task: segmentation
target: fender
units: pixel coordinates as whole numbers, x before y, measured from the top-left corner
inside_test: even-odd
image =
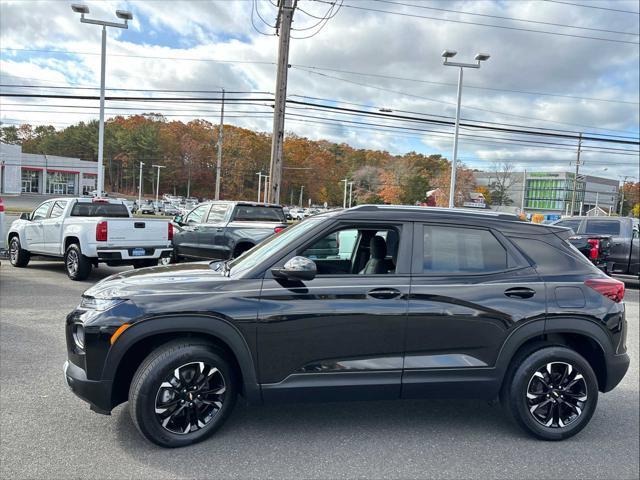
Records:
[[[255,366],[250,349],[242,335],[235,326],[223,319],[211,315],[191,314],[186,316],[178,315],[165,315],[147,318],[136,323],[126,330],[122,334],[110,349],[105,360],[102,376],[102,380],[112,382],[116,371],[125,353],[138,342],[153,335],[167,333],[200,333],[215,336],[225,343],[234,354],[240,367],[246,398],[250,404],[262,403],[261,391],[257,381]]]
[[[523,325],[512,332],[510,336],[506,339],[502,346],[495,364],[496,372],[501,379],[510,365],[512,358],[520,347],[527,341],[538,336],[542,333],[546,334],[557,333],[573,333],[588,337],[595,341],[603,351],[606,356],[615,354],[611,347],[611,342],[604,328],[590,319],[570,317],[562,318],[555,317],[552,321],[541,319],[535,320]]]

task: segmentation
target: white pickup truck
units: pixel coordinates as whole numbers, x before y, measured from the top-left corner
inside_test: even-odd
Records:
[[[67,198],[50,199],[42,203],[32,213],[23,213],[19,219],[13,222],[8,232],[7,239],[11,264],[16,267],[26,267],[32,255],[63,258],[68,276],[73,280],[85,280],[94,266],[101,262],[111,266],[132,265],[136,268],[157,265],[159,259],[170,256],[172,251],[173,226],[169,221],[160,219],[133,218],[129,210],[122,200],[99,198]]]

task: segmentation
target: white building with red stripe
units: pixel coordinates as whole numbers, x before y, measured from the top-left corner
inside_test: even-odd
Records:
[[[0,193],[7,194],[22,194],[20,193],[59,195],[84,195],[95,189],[97,184],[97,162],[85,161],[76,158],[48,155],[23,153],[20,145],[12,145],[0,143]]]

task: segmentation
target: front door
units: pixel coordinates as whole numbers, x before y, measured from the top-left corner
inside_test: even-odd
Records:
[[[226,225],[228,222],[230,204],[213,203],[207,217],[200,227],[201,231],[199,235],[199,248],[202,256],[206,258],[215,259],[226,259],[230,257],[231,253],[226,241]]]
[[[398,398],[400,390],[409,286],[411,224],[342,223],[318,235],[311,241],[277,261],[273,266],[282,267],[287,260],[298,254],[313,259],[318,267],[318,275],[311,281],[290,281],[273,278],[270,271],[266,272],[261,295],[257,334],[260,381],[263,385],[263,396],[266,401],[306,399],[328,400],[346,398]]]
[[[488,380],[502,345],[514,328],[529,320],[545,318],[546,308],[545,286],[535,271],[515,248],[501,234],[483,226],[440,224],[415,224],[414,252],[403,381],[403,397],[464,395],[477,396],[491,395],[486,386],[496,384]]]
[[[30,221],[26,224],[25,228],[26,240],[27,238],[28,251],[45,253],[44,244],[44,235],[43,222],[47,217],[50,209],[54,202],[52,201],[47,201],[36,208],[31,214]]]
[[[210,204],[204,204],[195,208],[184,218],[183,222],[184,226],[181,227],[180,231],[174,234],[173,244],[176,250],[178,255],[196,258],[202,258],[202,254],[200,250],[200,237],[202,233],[202,225],[210,207]]]

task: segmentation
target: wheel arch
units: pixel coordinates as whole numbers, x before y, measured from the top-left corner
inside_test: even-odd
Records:
[[[500,378],[501,387],[508,378],[513,359],[528,349],[536,349],[551,345],[562,345],[574,350],[585,358],[592,367],[598,380],[599,389],[603,392],[607,384],[607,378],[606,357],[614,353],[609,339],[604,329],[592,321],[584,319],[567,317],[555,319],[546,321],[546,327],[542,328],[543,320],[534,321],[518,329],[507,339],[500,352],[496,365]]]
[[[254,247],[256,244],[256,242],[251,240],[246,239],[242,239],[237,241],[234,245],[233,251],[232,253],[235,258],[237,252],[241,249],[242,249],[242,253],[247,250]]]
[[[162,345],[179,339],[200,340],[211,345],[225,355],[237,368],[241,392],[250,404],[261,403],[262,399],[252,354],[242,334],[229,322],[220,318],[206,315],[191,315],[187,316],[169,316],[149,318],[133,325],[122,333],[109,351],[103,368],[102,379],[110,381],[112,385],[111,398],[112,408],[126,400],[131,380],[135,372],[144,359],[155,349]]]

